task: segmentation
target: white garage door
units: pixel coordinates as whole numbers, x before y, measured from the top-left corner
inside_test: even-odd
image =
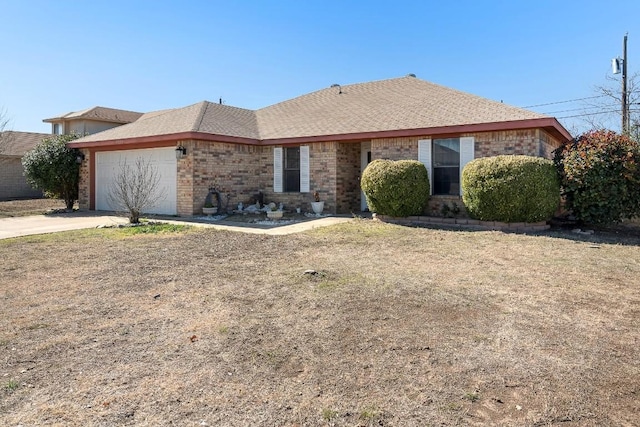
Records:
[[[108,195],[116,177],[125,161],[127,165],[133,166],[138,158],[141,158],[157,170],[160,176],[160,188],[164,195],[154,207],[146,209],[145,213],[151,213],[169,215],[177,215],[177,164],[174,147],[161,148],[102,152],[96,152],[96,179],[95,183],[96,203],[96,210],[117,210],[110,205]]]

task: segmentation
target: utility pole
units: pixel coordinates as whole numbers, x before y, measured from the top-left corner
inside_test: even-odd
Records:
[[[622,134],[629,135],[629,97],[627,91],[627,43],[628,33],[625,33],[623,41],[623,58],[617,57],[612,60],[612,66],[613,74],[618,74],[622,72],[621,116],[622,116],[621,127]]]
[[[628,104],[627,83],[627,41],[628,33],[626,33],[623,40],[623,52],[622,75],[622,132],[625,136],[629,134],[629,108]]]

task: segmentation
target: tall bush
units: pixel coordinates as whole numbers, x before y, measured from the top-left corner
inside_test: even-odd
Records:
[[[463,201],[468,213],[472,218],[488,221],[513,222],[537,222],[551,219],[560,204],[560,192],[558,179],[552,161],[537,157],[525,156],[502,155],[493,157],[479,158],[468,163],[465,167],[462,174]]]
[[[405,217],[422,213],[429,199],[430,187],[427,170],[423,164],[414,160],[403,160],[397,161],[377,159],[371,162],[363,172],[361,182],[361,187],[366,197],[368,206],[371,211],[381,214],[399,217]]]
[[[61,198],[65,201],[66,208],[71,210],[78,197],[79,169],[80,165],[76,162],[77,150],[68,148],[66,144],[71,141],[77,139],[80,135],[73,134],[69,135],[57,135],[46,138],[32,150],[24,155],[22,161],[27,182],[34,188],[43,190],[48,197]]]
[[[601,224],[616,223],[623,219],[640,215],[640,145],[628,137],[609,130],[595,130],[583,134],[558,148],[555,152],[554,160],[561,183],[562,193],[566,200],[566,206],[578,219],[588,223]]]

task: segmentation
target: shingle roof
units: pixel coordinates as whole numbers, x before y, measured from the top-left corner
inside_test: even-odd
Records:
[[[27,152],[31,150],[45,138],[53,136],[50,134],[37,133],[29,132],[5,131],[0,133],[0,155],[15,156],[21,157]]]
[[[73,142],[85,142],[123,139],[176,134],[188,132],[197,132],[253,139],[258,139],[258,133],[255,115],[254,111],[203,101],[186,107],[145,114],[135,122],[84,137]]]
[[[97,120],[115,123],[119,123],[124,124],[134,122],[143,115],[143,113],[97,106],[89,109],[76,112],[70,112],[62,115],[47,119],[44,119],[43,122],[54,122],[64,120],[80,119]]]
[[[79,139],[73,143],[107,141],[169,135],[190,132],[244,138],[257,141],[404,130],[437,128],[466,125],[498,123],[536,119],[552,119],[547,116],[438,85],[409,76],[399,78],[327,88],[254,111],[205,101],[186,107],[145,114],[138,121]]]
[[[261,139],[274,139],[321,135],[332,135],[405,129],[414,129],[543,118],[547,116],[507,105],[408,76],[407,77],[327,88],[264,108],[257,111]]]

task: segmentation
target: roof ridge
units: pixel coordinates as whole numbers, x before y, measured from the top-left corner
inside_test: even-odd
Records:
[[[198,131],[200,128],[204,119],[205,115],[210,103],[210,102],[205,100],[200,102],[202,105],[199,112],[199,116],[196,120],[196,125],[191,129],[194,131]]]

